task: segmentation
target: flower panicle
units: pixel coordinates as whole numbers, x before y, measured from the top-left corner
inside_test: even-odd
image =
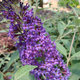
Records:
[[[43,27],[43,22],[42,24],[41,19],[36,16],[34,19],[33,13],[33,9],[29,10],[29,6],[27,3],[24,7],[23,5],[24,4],[20,2],[20,6],[21,10],[19,13],[19,15],[17,14],[16,13],[12,7],[11,8],[10,10],[3,10],[3,13],[6,18],[10,20],[10,24],[9,31],[8,35],[13,39],[17,37],[17,39],[16,46],[19,51],[22,64],[24,67],[26,64],[31,65],[39,66],[31,71],[29,72],[33,75],[34,75],[37,80],[68,80],[68,78],[70,75],[69,69],[68,69],[66,65],[62,59],[62,56],[56,48],[56,44],[55,41],[52,42],[49,35],[45,30]]]

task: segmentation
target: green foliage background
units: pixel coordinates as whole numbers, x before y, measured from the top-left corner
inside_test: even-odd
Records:
[[[80,5],[79,4],[78,0],[59,0],[58,4],[63,7],[67,7],[67,3],[68,4],[73,7],[78,6],[76,5]]]
[[[44,23],[43,26],[45,29],[49,34],[51,38],[51,40],[56,42],[56,47],[59,52],[63,55],[63,59],[65,63],[67,63],[70,50],[71,45],[72,43],[73,37],[75,31],[76,29],[76,32],[73,45],[72,46],[72,48],[69,62],[68,66],[70,70],[71,74],[71,77],[70,75],[69,80],[79,80],[80,76],[80,9],[76,8],[75,6],[79,5],[79,4],[78,0],[59,0],[59,3],[58,4],[63,7],[66,7],[67,5],[68,4],[72,6],[72,8],[71,12],[60,11],[58,10],[56,11],[47,9],[49,10],[47,12],[46,8],[37,9],[37,11],[35,11],[41,13],[38,15],[36,14],[37,16],[41,18],[42,22]],[[0,71],[1,69],[0,76],[0,80],[4,80],[3,79],[4,76],[8,76],[12,75],[11,80],[35,80],[35,77],[34,76],[29,74],[29,70],[30,71],[38,66],[35,66],[27,65],[23,67],[20,61],[19,55],[19,51],[17,50],[11,54],[5,54],[5,52],[3,57],[0,57]],[[0,33],[6,33],[4,32],[9,31],[9,29],[2,29],[1,31],[0,29]],[[0,20],[0,24],[2,23],[9,22],[9,21],[4,18],[1,22]],[[4,54],[2,53],[0,53],[0,56]],[[9,28],[9,24],[7,27]],[[33,6],[29,7],[32,8],[32,7]],[[49,16],[49,18],[46,17]],[[40,61],[40,59],[37,60]],[[24,75],[23,73],[24,71]]]

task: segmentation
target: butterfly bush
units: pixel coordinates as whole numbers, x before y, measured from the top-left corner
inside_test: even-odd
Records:
[[[20,55],[20,58],[23,66],[28,65],[26,64],[31,65],[39,66],[36,68],[29,72],[35,76],[36,80],[68,80],[68,78],[70,75],[69,69],[68,69],[66,64],[65,64],[63,59],[62,61],[62,56],[56,48],[56,44],[55,41],[52,42],[48,33],[46,32],[44,27],[43,26],[43,22],[42,24],[41,19],[36,16],[34,18],[33,13],[34,15],[33,9],[29,9],[29,5],[27,3],[24,7],[23,5],[24,4],[20,2],[20,10],[17,15],[17,11],[14,10],[12,6],[11,6],[11,2],[8,1],[8,3],[10,3],[10,4],[7,5],[9,6],[6,6],[3,2],[3,4],[6,9],[7,10],[2,10],[3,14],[6,18],[10,20],[10,25],[8,34],[12,39],[16,41],[16,46],[19,51]]]

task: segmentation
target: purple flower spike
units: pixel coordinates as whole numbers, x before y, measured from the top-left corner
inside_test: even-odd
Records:
[[[12,7],[10,8],[12,9],[5,11],[4,9],[3,12],[4,16],[8,19],[10,20],[9,35],[12,39],[18,38],[17,39],[16,46],[20,53],[20,56],[22,64],[24,67],[27,63],[29,65],[33,65],[38,66],[38,67],[31,71],[30,72],[31,74],[35,76],[36,80],[68,80],[68,78],[70,75],[69,69],[68,69],[66,65],[62,59],[62,55],[60,55],[60,54],[56,48],[56,44],[55,41],[52,42],[49,35],[45,30],[43,27],[43,22],[42,24],[41,19],[36,16],[34,19],[33,13],[33,9],[29,10],[29,6],[27,3],[26,6],[23,6],[23,3],[20,2],[21,11],[20,12],[19,11],[20,15],[16,14],[16,13]]]

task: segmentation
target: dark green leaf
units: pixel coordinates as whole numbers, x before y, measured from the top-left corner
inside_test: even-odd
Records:
[[[19,51],[18,50],[14,52],[11,56],[10,60],[6,66],[4,68],[4,73],[8,68],[9,70],[9,68],[13,62],[17,60],[18,58],[19,60]]]

